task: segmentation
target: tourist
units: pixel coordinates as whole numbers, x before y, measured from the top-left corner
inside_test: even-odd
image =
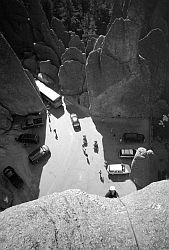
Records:
[[[118,198],[119,196],[117,192],[115,187],[114,186],[110,186],[109,191],[106,193],[105,197],[108,198]]]

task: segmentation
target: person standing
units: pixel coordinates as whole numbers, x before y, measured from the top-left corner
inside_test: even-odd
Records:
[[[106,193],[105,197],[108,198],[118,198],[119,196],[117,192],[115,187],[114,186],[110,186],[109,191]]]

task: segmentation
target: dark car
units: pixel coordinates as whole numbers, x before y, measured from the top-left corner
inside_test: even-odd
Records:
[[[71,121],[74,128],[76,129],[77,127],[77,129],[80,128],[80,123],[76,114],[72,113],[73,114],[70,114]]]
[[[28,157],[30,161],[32,164],[36,164],[41,161],[45,159],[50,158],[51,154],[49,147],[47,145],[43,145],[41,146],[36,149],[31,153],[30,153]]]
[[[7,167],[3,170],[3,173],[9,180],[13,185],[14,186],[19,189],[20,188],[22,187],[24,183],[22,179],[15,171],[12,167],[9,166]]]
[[[135,133],[124,133],[122,137],[122,141],[128,143],[134,143],[132,142],[137,143],[143,143],[145,139],[145,136],[143,134]]]
[[[23,143],[31,143],[38,144],[39,142],[39,136],[35,134],[29,134],[26,133],[24,134],[19,135],[19,137],[14,139],[17,141]]]
[[[43,119],[40,115],[38,116],[30,116],[26,117],[26,118],[23,122],[21,126],[21,127],[23,130],[31,128],[43,126],[44,124]]]

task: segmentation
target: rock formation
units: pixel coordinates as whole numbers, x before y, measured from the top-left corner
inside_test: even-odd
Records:
[[[114,117],[118,116],[125,117],[148,117],[150,113],[149,90],[150,92],[150,73],[145,61],[143,58],[138,56],[138,43],[140,32],[140,27],[133,21],[121,19],[115,20],[104,39],[103,47],[91,52],[88,57],[86,66],[87,86],[89,93],[90,111],[93,115]]]
[[[64,26],[60,20],[54,17],[53,16],[52,22],[51,24],[54,31],[58,37],[63,43],[65,47],[66,48],[67,48],[70,40],[70,34],[66,31]]]
[[[169,47],[164,33],[159,29],[156,29],[151,31],[148,35],[139,41],[139,52],[146,60],[149,67],[149,69],[151,73],[151,81],[152,87],[150,95],[153,104],[153,117],[159,118],[162,115],[161,112],[164,112],[163,105],[158,105],[160,99],[164,99],[162,100],[166,102],[166,104],[169,104],[169,51]],[[157,104],[159,108],[157,113]]]
[[[78,190],[69,190],[62,193],[55,193],[49,196],[43,197],[38,200],[30,202],[10,208],[0,213],[1,224],[0,225],[0,249],[66,249],[68,248],[75,249],[168,249],[169,247],[169,232],[168,234],[169,221],[168,216],[169,210],[168,206],[169,202],[168,198],[169,194],[169,181],[161,181],[163,182],[154,183],[143,189],[119,199],[112,199],[100,197],[96,195],[89,195]]]
[[[156,160],[156,157],[153,151],[151,150],[147,150],[144,148],[138,148],[131,165],[131,177],[134,182],[137,186],[138,188],[142,188],[148,185],[153,182],[157,181],[158,179],[158,168]]]
[[[9,45],[1,33],[0,38],[0,84],[1,88],[0,95],[0,102],[3,107],[9,110],[11,114],[25,115],[36,112],[40,112],[45,108],[39,96],[23,69],[20,62]]]
[[[85,61],[86,63],[85,55],[79,49],[74,47],[69,47],[71,48],[66,49],[65,53],[62,56],[62,64],[59,71],[59,81],[61,88],[62,93],[65,95],[75,95],[80,94],[84,91],[85,87],[84,88],[85,80]]]

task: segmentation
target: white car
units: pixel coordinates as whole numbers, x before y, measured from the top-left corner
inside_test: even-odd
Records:
[[[80,128],[80,123],[76,114],[72,113],[73,114],[70,114],[71,121],[74,128]]]
[[[118,174],[127,174],[131,173],[131,170],[129,165],[128,164],[124,164],[122,163],[120,164],[109,164],[107,169],[108,173],[109,174],[113,175]]]

